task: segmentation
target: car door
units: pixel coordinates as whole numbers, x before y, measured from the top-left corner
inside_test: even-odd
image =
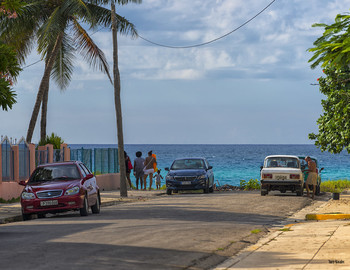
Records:
[[[213,186],[214,182],[214,176],[213,171],[214,170],[210,169],[210,166],[207,160],[205,160],[206,165],[207,169],[207,172],[209,180],[209,185],[210,187]]]
[[[92,178],[88,179],[84,182],[84,187],[86,188],[88,195],[88,202],[90,206],[95,204],[97,199],[97,189],[96,178],[94,175]],[[80,163],[79,166],[84,174],[85,174],[84,178],[88,175],[92,174],[86,166],[82,163]]]

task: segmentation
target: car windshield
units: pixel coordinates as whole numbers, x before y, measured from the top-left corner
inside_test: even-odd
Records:
[[[71,164],[73,165],[55,166],[50,166],[40,167],[36,169],[29,182],[30,183],[40,182],[47,181],[64,180],[68,180],[79,179],[80,175],[76,165]]]
[[[205,169],[205,165],[203,160],[199,159],[182,159],[180,160],[175,160],[172,165],[171,168],[171,170],[176,170],[193,169]]]
[[[265,167],[270,168],[280,167],[291,168],[299,168],[299,160],[295,158],[287,157],[271,157],[266,160]]]

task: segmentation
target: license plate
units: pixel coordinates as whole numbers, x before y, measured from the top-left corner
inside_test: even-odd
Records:
[[[275,178],[277,180],[286,180],[287,178],[287,176],[283,175],[276,175]]]
[[[182,181],[181,184],[184,185],[191,185],[191,181]]]
[[[50,200],[48,201],[42,201],[40,202],[40,206],[49,206],[58,205],[58,200]]]

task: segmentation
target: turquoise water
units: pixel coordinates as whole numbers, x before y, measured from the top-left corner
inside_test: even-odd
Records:
[[[350,155],[344,152],[335,155],[327,152],[322,152],[313,145],[186,145],[125,145],[125,150],[133,161],[135,157],[135,153],[140,150],[143,154],[143,158],[147,156],[148,151],[152,150],[157,156],[158,168],[162,169],[163,178],[166,174],[165,167],[169,167],[175,158],[186,157],[205,157],[213,167],[215,178],[222,184],[239,185],[240,180],[259,179],[260,175],[260,171],[264,158],[268,155],[279,154],[302,155],[309,155],[317,158],[321,167],[325,168],[322,174],[322,180],[350,179]],[[116,147],[116,145],[100,145],[87,144],[85,145],[71,145],[71,148],[101,148]],[[136,181],[132,175],[132,182]]]

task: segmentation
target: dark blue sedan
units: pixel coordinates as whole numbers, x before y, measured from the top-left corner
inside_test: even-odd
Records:
[[[167,194],[170,195],[173,191],[176,192],[180,190],[194,190],[203,189],[203,193],[213,192],[214,179],[214,175],[212,169],[208,162],[205,158],[181,158],[175,160],[172,164],[170,168],[165,168],[165,170],[169,172],[166,176],[166,182]]]

